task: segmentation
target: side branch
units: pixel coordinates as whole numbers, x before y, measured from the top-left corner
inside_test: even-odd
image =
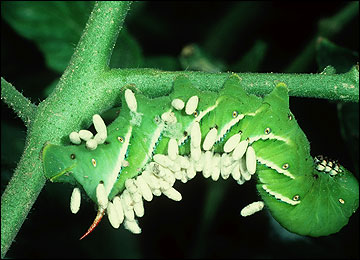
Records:
[[[347,102],[359,102],[359,71],[357,66],[353,66],[349,72],[341,74],[330,74],[325,72],[318,74],[293,74],[271,73],[236,73],[242,80],[242,86],[250,93],[257,95],[264,95],[269,93],[278,82],[284,82],[288,87],[290,96],[317,98]],[[160,96],[170,92],[173,80],[180,75],[185,75],[200,89],[204,90],[217,91],[222,87],[224,82],[232,73],[212,73],[192,71],[161,71],[153,69],[127,69],[121,70],[113,69],[103,75],[103,81],[108,92],[116,92],[123,86],[131,84],[150,97]]]
[[[3,78],[1,76],[1,98],[7,105],[13,109],[15,113],[19,116],[27,127],[28,127],[35,113],[36,109],[36,105],[32,104],[30,100],[24,97],[21,93],[16,90],[14,86],[13,86]]]
[[[100,109],[104,105],[102,100],[103,90],[94,83],[100,73],[108,69],[108,64],[118,33],[121,28],[127,12],[130,6],[130,2],[114,1],[101,1],[96,4],[70,63],[53,93],[36,107],[36,114],[34,107],[19,93],[8,83],[3,78],[1,82],[2,90],[2,99],[7,98],[6,102],[12,106],[20,106],[14,111],[21,111],[22,115],[25,111],[26,103],[30,108],[28,114],[31,121],[28,128],[28,133],[25,144],[25,150],[10,181],[1,197],[1,257],[4,257],[46,181],[42,168],[42,163],[40,159],[42,146],[48,141],[59,142],[61,138],[80,125],[87,116],[94,114],[91,108]],[[83,109],[74,109],[73,105],[77,107]],[[14,102],[15,98],[19,101]]]

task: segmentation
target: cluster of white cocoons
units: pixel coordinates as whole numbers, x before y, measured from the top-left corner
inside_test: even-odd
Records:
[[[107,210],[107,214],[112,227],[117,228],[124,222],[124,227],[133,233],[138,234],[142,232],[135,217],[142,217],[144,214],[144,210],[143,199],[150,202],[154,196],[159,196],[162,194],[175,201],[180,201],[182,198],[181,194],[173,187],[176,177],[173,170],[176,169],[181,170],[180,166],[174,166],[174,162],[167,156],[160,154],[154,155],[154,162],[149,163],[141,174],[132,179],[127,179],[125,183],[125,189],[121,194],[114,197],[113,201],[108,203]],[[171,147],[177,147],[176,140],[172,139],[173,141],[169,142],[169,149],[173,149]],[[178,156],[178,152],[171,150],[170,155],[172,158]]]
[[[220,176],[225,180],[231,175],[240,185],[249,180],[256,170],[256,157],[254,149],[250,146],[248,140],[241,141],[240,133],[234,135],[228,139],[224,145],[224,150],[222,154],[214,153],[212,148],[217,140],[219,140],[218,132],[216,127],[210,129],[201,146],[201,131],[199,122],[194,119],[190,131],[190,155],[181,156],[178,149],[179,141],[173,138],[169,139],[167,155],[163,154],[154,154],[153,161],[149,163],[141,174],[132,179],[127,179],[125,183],[125,190],[119,195],[115,196],[113,200],[109,202],[103,183],[98,184],[96,192],[99,208],[99,210],[106,210],[110,223],[114,228],[118,228],[123,222],[125,228],[136,234],[142,233],[135,217],[142,217],[144,213],[143,199],[150,202],[154,196],[159,196],[162,194],[175,201],[181,201],[182,195],[173,187],[176,180],[179,180],[184,183],[196,176],[196,172],[201,172],[205,178],[211,177],[214,181],[218,180]],[[186,103],[180,99],[174,99],[171,104],[177,110],[185,109],[186,114],[191,115],[196,111],[199,100],[197,96],[192,96]],[[264,205],[263,202],[254,202],[244,208],[241,212],[241,216],[248,216],[262,209]],[[75,214],[80,206],[80,190],[75,188],[71,197],[71,211]],[[125,98],[130,110],[136,112],[137,106],[134,94],[131,90],[125,90]],[[171,112],[165,112],[161,117],[164,122],[170,123],[176,122],[176,116]],[[106,127],[97,118],[95,126],[95,114],[94,119],[94,124],[98,134],[106,132]]]
[[[86,146],[89,150],[93,150],[97,148],[98,145],[104,143],[107,137],[107,129],[105,124],[103,120],[100,115],[96,114],[93,117],[93,122],[95,129],[97,132],[95,136],[94,137],[93,133],[88,130],[81,130],[78,132],[74,132],[70,133],[69,137],[70,141],[74,144],[80,144],[82,140],[86,142]]]
[[[224,145],[224,150],[222,154],[214,153],[212,148],[216,141],[220,139],[218,135],[218,131],[216,127],[211,128],[205,137],[201,148],[201,129],[198,121],[194,120],[190,132],[191,143],[190,144],[190,157],[182,156],[190,161],[190,166],[186,171],[190,178],[194,176],[196,172],[202,171],[204,177],[207,178],[211,177],[214,181],[218,180],[220,174],[223,179],[227,179],[231,175],[239,184],[243,184],[246,181],[250,180],[251,176],[256,172],[256,157],[254,149],[249,145],[249,141],[247,140],[240,141],[241,137],[240,133],[234,135],[229,138]],[[185,108],[185,112],[190,115],[196,111],[199,100],[197,96],[192,96],[186,103]],[[183,105],[181,106],[177,105],[185,103],[178,99],[174,99],[172,103],[175,109],[180,110],[185,106]]]
[[[209,130],[201,147],[201,131],[199,122],[194,121],[191,128],[190,135],[190,147],[191,151],[189,156],[180,156],[178,147],[179,141],[173,138],[169,139],[167,155],[163,154],[155,154],[152,161],[146,166],[144,171],[135,178],[126,180],[125,185],[125,189],[121,195],[117,195],[108,205],[107,210],[107,214],[110,222],[114,228],[118,228],[123,221],[125,228],[136,234],[140,233],[141,230],[135,217],[142,217],[144,213],[143,199],[150,202],[154,196],[159,196],[162,194],[175,201],[180,201],[183,197],[173,186],[177,179],[184,183],[196,176],[196,172],[202,172],[205,178],[211,177],[214,181],[218,180],[220,175],[223,179],[227,179],[231,175],[240,185],[250,179],[256,170],[256,158],[254,149],[249,144],[248,140],[240,141],[241,135],[237,134],[228,139],[224,146],[224,151],[221,155],[212,151],[213,146],[219,138],[216,127]],[[186,103],[179,99],[174,99],[171,104],[175,109],[180,110],[185,109],[186,114],[191,115],[196,111],[199,100],[197,96],[193,96]],[[257,202],[249,205],[243,209],[244,216],[250,215],[262,209],[263,202]],[[176,122],[176,118],[172,112],[165,112],[160,118],[167,123],[172,123]],[[132,94],[127,94],[131,97],[129,103],[135,103]]]

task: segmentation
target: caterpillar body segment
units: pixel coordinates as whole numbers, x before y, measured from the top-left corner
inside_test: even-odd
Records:
[[[241,185],[255,176],[257,189],[262,201],[251,204],[242,211],[245,217],[260,210],[265,206],[282,226],[290,231],[303,235],[322,236],[337,232],[348,222],[349,218],[358,208],[358,181],[352,174],[339,164],[324,157],[311,158],[309,142],[289,109],[289,99],[287,86],[283,83],[277,84],[271,93],[262,98],[248,94],[241,85],[241,79],[234,74],[226,80],[222,89],[217,92],[203,91],[196,88],[188,78],[181,76],[175,79],[172,92],[167,96],[151,99],[137,92],[126,90],[122,100],[121,110],[117,118],[105,128],[101,119],[95,116],[97,134],[88,138],[97,143],[96,147],[87,147],[83,140],[79,145],[78,134],[72,134],[70,139],[73,144],[64,146],[46,144],[42,153],[45,175],[52,182],[68,182],[82,189],[99,206],[98,216],[87,233],[91,232],[104,214],[108,215],[111,224],[117,229],[123,222],[125,228],[136,234],[142,233],[137,218],[144,215],[143,200],[149,201],[162,194],[175,201],[182,201],[182,194],[173,187],[176,181],[187,182],[200,173],[214,181],[220,178],[234,180]],[[76,212],[79,202],[74,198],[72,207]]]

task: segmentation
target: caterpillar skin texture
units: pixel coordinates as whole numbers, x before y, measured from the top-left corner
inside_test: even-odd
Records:
[[[172,92],[168,96],[152,99],[147,98],[140,93],[135,93],[135,102],[131,94],[127,100],[123,94],[121,113],[107,128],[108,135],[105,142],[93,150],[89,150],[85,144],[63,146],[48,144],[44,146],[42,155],[46,177],[55,182],[68,182],[81,188],[98,206],[103,215],[107,204],[99,206],[99,197],[106,197],[112,206],[106,211],[114,228],[125,219],[125,227],[134,233],[141,233],[133,215],[143,216],[142,198],[148,201],[162,193],[174,200],[181,200],[181,194],[172,188],[175,179],[184,182],[194,177],[197,172],[203,172],[204,176],[217,180],[220,176],[225,179],[231,175],[240,185],[250,179],[256,170],[257,182],[256,187],[266,207],[277,221],[286,229],[297,234],[317,237],[331,234],[337,232],[348,223],[350,216],[357,210],[359,201],[359,189],[357,179],[341,165],[324,157],[311,158],[309,142],[289,109],[289,99],[287,86],[283,83],[277,84],[271,93],[263,98],[248,94],[241,86],[239,76],[231,75],[219,92],[200,91],[185,77],[181,76],[175,79]],[[99,184],[104,185],[105,191],[101,196],[96,193]],[[117,215],[110,212],[115,212],[112,203],[118,208]]]

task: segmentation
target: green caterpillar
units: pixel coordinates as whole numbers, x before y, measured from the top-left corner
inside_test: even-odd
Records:
[[[225,180],[231,175],[239,185],[250,179],[256,172],[257,180],[256,186],[262,200],[246,206],[241,212],[241,216],[248,216],[262,209],[265,205],[277,221],[286,229],[297,234],[317,237],[331,234],[337,232],[348,223],[350,216],[357,210],[359,201],[359,189],[357,179],[348,171],[336,162],[321,156],[311,158],[308,140],[289,109],[289,99],[287,86],[283,83],[278,83],[271,93],[263,98],[247,94],[240,84],[238,75],[231,75],[219,92],[199,91],[184,75],[175,79],[172,92],[167,96],[150,99],[139,93],[134,94],[130,89],[126,89],[122,99],[121,113],[107,128],[99,115],[93,117],[94,125],[97,133],[94,137],[90,131],[83,130],[69,134],[72,145],[64,146],[45,144],[42,154],[45,175],[53,182],[69,182],[76,186],[71,197],[70,209],[75,214],[80,208],[80,190],[84,191],[98,206],[98,213],[92,225],[81,239],[91,232],[106,212],[111,224],[117,229],[123,221],[125,227],[134,233],[141,233],[136,217],[142,217],[144,213],[143,200],[151,201],[154,196],[164,194],[171,199],[178,201],[182,199],[181,194],[172,187],[176,179],[185,182],[195,177],[197,172],[202,172],[205,178],[211,177],[215,182],[220,176]]]

